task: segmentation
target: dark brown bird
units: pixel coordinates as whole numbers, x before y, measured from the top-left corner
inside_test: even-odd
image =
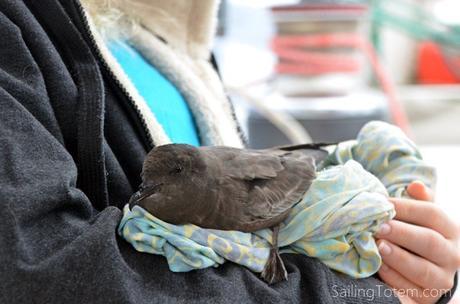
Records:
[[[150,151],[143,164],[142,183],[139,190],[130,198],[130,206],[139,205],[153,215],[166,222],[173,224],[193,224],[205,228],[251,232],[266,228],[273,228],[272,246],[269,258],[261,275],[264,280],[271,284],[287,279],[287,273],[278,251],[277,242],[279,225],[288,215],[292,206],[298,202],[309,188],[315,176],[315,163],[324,158],[327,153],[319,148],[322,144],[291,146],[260,150],[249,150],[226,147],[195,147],[183,144],[171,144],[157,147]]]

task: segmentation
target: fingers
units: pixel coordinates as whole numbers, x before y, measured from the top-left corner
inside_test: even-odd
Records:
[[[413,198],[417,200],[428,201],[433,202],[434,200],[434,193],[430,188],[426,187],[424,183],[420,181],[415,181],[413,182],[407,186],[406,190],[409,195]]]
[[[433,229],[449,239],[458,237],[458,228],[456,223],[438,206],[434,204],[422,204],[418,201],[410,199],[394,198],[388,199],[393,203],[396,211],[395,219],[405,222],[424,227]]]
[[[402,303],[406,304],[425,303],[434,303],[439,298],[427,297],[423,297],[424,293],[423,288],[414,284],[405,278],[395,270],[383,263],[378,273],[382,281],[394,289],[400,299]]]
[[[446,274],[445,270],[429,261],[411,253],[400,247],[395,245],[388,241],[384,241],[380,240],[378,244],[379,251],[381,254],[384,263],[391,268],[395,269],[406,279],[416,285],[424,289],[426,288],[442,290],[441,289],[449,290],[453,284],[453,274]]]
[[[426,228],[409,224],[397,220],[393,220],[382,225],[380,231],[375,235],[379,238],[383,238],[412,252],[431,261],[440,266],[448,266],[453,265],[457,262],[448,257],[454,257],[454,254],[448,254],[455,249],[451,245],[442,235],[431,229]]]
[[[383,281],[398,291],[411,290],[414,294],[410,295],[398,292],[398,296],[403,303],[410,303],[411,299],[419,303],[435,303],[443,293],[451,291],[454,281],[454,274],[460,266],[460,226],[455,222],[438,206],[434,204],[425,204],[421,201],[433,201],[433,192],[421,182],[413,182],[405,189],[412,199],[393,198],[389,199],[394,205],[396,212],[395,219],[381,226],[381,230],[376,235],[379,239],[378,244],[382,259],[386,266],[380,270],[379,274]]]

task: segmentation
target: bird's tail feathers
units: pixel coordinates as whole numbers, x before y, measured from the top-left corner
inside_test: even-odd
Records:
[[[327,143],[322,142],[318,143],[310,143],[293,145],[277,146],[272,148],[286,151],[303,150],[315,150],[330,146],[334,146],[338,144],[336,143]]]
[[[305,144],[285,146],[274,147],[274,149],[276,149],[284,151],[294,151],[302,153],[313,158],[315,162],[316,166],[317,165],[323,161],[328,155],[328,151],[323,148],[338,145],[335,143],[308,143],[310,144]]]

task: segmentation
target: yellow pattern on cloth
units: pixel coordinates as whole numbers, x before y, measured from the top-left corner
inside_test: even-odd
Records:
[[[430,187],[434,186],[435,178],[434,169],[423,162],[419,153],[414,144],[397,128],[382,122],[372,122],[364,126],[356,140],[340,143],[324,162],[309,190],[301,201],[294,206],[289,216],[281,225],[279,236],[279,245],[281,252],[299,253],[318,258],[331,268],[357,278],[367,277],[375,273],[382,263],[373,236],[382,223],[392,218],[395,213],[392,204],[387,201],[388,193],[398,196],[404,195],[405,188],[411,181],[418,180],[425,182]],[[272,232],[269,228],[250,233],[209,229],[204,229],[194,225],[172,225],[162,221],[138,206],[130,210],[126,204],[123,218],[119,224],[118,233],[134,246],[136,250],[165,256],[172,271],[181,272],[210,267],[217,267],[227,260],[244,266],[255,272],[261,272],[269,255]]]

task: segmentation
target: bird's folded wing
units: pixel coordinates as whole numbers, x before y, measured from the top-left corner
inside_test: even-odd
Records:
[[[226,147],[215,147],[207,153],[213,153],[222,160],[222,173],[229,177],[246,180],[261,179],[267,179],[276,177],[279,171],[285,170],[278,155],[286,152],[282,151],[271,153],[265,153],[255,150],[243,150]]]
[[[247,221],[256,221],[275,218],[280,216],[287,212],[292,206],[300,200],[308,189],[315,176],[315,169],[312,158],[303,153],[277,150],[265,150],[263,151],[230,149],[226,148],[219,152],[220,158],[224,152],[224,167],[222,171],[225,175],[225,179],[229,181],[229,185],[233,185],[232,180],[237,180],[244,181],[247,188],[247,197],[245,197],[243,203],[246,210],[247,217]]]

